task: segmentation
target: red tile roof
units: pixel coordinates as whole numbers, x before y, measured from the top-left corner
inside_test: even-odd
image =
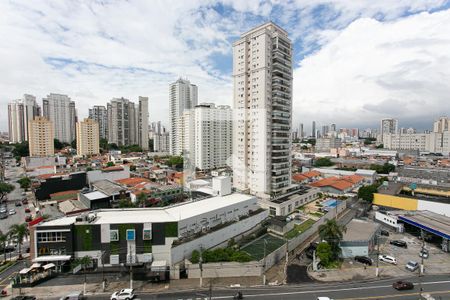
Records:
[[[117,180],[116,181],[116,182],[129,186],[135,186],[141,183],[147,183],[151,181],[145,178],[137,177],[130,177],[132,178],[128,178]]]

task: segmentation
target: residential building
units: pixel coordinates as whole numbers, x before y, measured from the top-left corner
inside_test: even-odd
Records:
[[[339,244],[341,248],[342,253],[341,254],[342,258],[352,258],[356,256],[369,256],[376,247],[377,234],[379,234],[380,228],[380,224],[370,221],[361,220],[357,219],[353,219],[346,225],[346,229],[343,235],[343,237]]]
[[[122,97],[123,98],[114,98],[107,104],[108,124],[108,142],[116,144],[119,146],[126,146],[130,145],[135,144],[136,140],[136,132],[135,128],[136,120],[136,112],[134,103]]]
[[[57,94],[50,93],[47,97],[43,99],[43,116],[53,123],[54,128],[55,138],[61,142],[70,143],[76,138],[75,131],[75,125],[77,117],[76,118],[75,102],[70,99],[67,95]]]
[[[297,208],[313,201],[319,199],[320,190],[306,186],[301,186],[296,193],[288,196],[281,197],[275,200],[271,201],[261,198],[258,202],[261,207],[265,209],[269,210],[269,215],[274,216],[286,216],[294,212]]]
[[[8,115],[9,135],[9,139],[10,143],[20,143],[28,140],[29,133],[28,132],[28,122],[34,119],[35,117],[40,116],[41,111],[39,105],[37,104],[35,96],[25,94],[22,99],[12,101],[8,105]]]
[[[398,121],[397,119],[387,118],[381,120],[380,130],[380,134],[381,142],[384,142],[384,135],[389,134],[394,134],[398,133]]]
[[[316,132],[316,122],[314,121],[312,121],[312,128],[311,132],[312,132],[311,136],[313,137],[317,137]]]
[[[268,22],[241,35],[240,39],[233,43],[233,67],[235,119],[233,123],[233,184],[235,188],[263,196],[274,194],[281,194],[291,186],[291,157],[290,150],[291,146],[292,106],[292,46],[287,32],[272,22]]]
[[[148,105],[148,97],[143,97],[139,96],[139,101],[137,127],[138,143],[139,145],[144,151],[149,150],[149,125],[148,120],[149,116]]]
[[[160,134],[157,133],[153,135],[153,140],[154,152],[158,152],[169,153],[170,149],[170,138],[168,132],[160,133]]]
[[[301,140],[304,136],[304,128],[303,123],[300,123],[299,130],[299,137]]]
[[[438,133],[442,133],[450,131],[450,119],[447,117],[441,117],[433,123],[433,132]]]
[[[435,132],[426,133],[404,134],[396,133],[398,134],[387,134],[383,136],[383,141],[384,148],[388,149],[405,150],[418,150],[424,152],[442,153],[446,155],[450,153],[450,131],[445,131],[441,133]]]
[[[95,121],[99,124],[99,134],[101,139],[108,139],[108,116],[106,107],[104,106],[103,106],[96,105],[89,109],[89,118]]]
[[[198,89],[196,85],[190,83],[190,81],[180,78],[169,86],[169,107],[170,139],[170,153],[173,155],[181,155],[183,147],[182,142],[182,130],[183,126],[179,123],[182,123],[182,118],[184,111],[194,108],[198,101]]]
[[[91,119],[87,118],[83,120],[85,121],[77,122],[76,124],[77,150],[77,154],[81,156],[95,155],[100,153],[99,148],[99,123]]]
[[[333,137],[320,137],[322,138],[317,138],[316,141],[315,150],[318,152],[328,152],[332,149],[336,149],[341,147],[341,143],[342,144],[340,139]]]
[[[30,156],[40,156],[38,157],[46,156],[50,156],[54,155],[54,127],[51,121],[48,120],[44,117],[35,117],[34,120],[30,120],[28,124],[29,140],[29,150]]]

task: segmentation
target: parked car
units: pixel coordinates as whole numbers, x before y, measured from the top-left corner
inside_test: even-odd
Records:
[[[410,261],[406,264],[405,268],[410,271],[412,272],[416,271],[419,267],[419,263],[414,261]]]
[[[29,296],[24,295],[20,296],[16,296],[10,300],[34,300],[38,299],[34,296]]]
[[[380,235],[385,236],[389,236],[389,234],[390,236],[389,231],[382,229],[380,231]]]
[[[6,206],[2,206],[0,209],[0,213],[7,213],[7,207]]]
[[[8,214],[6,213],[1,213],[0,215],[0,219],[7,219],[8,218]]]
[[[354,259],[356,261],[362,263],[366,265],[372,266],[373,262],[371,258],[364,256],[355,256]]]
[[[423,257],[425,259],[429,257],[429,253],[427,249],[421,249],[419,253],[419,257]]]
[[[397,290],[409,290],[414,289],[414,284],[412,282],[402,281],[398,281],[393,283],[393,288]]]
[[[17,213],[16,212],[14,208],[11,208],[8,213],[9,215],[13,215]]]
[[[396,259],[394,257],[386,255],[379,255],[379,260],[384,262],[396,265],[397,263]]]
[[[25,208],[25,213],[30,213],[31,212],[30,208]]]
[[[130,300],[134,298],[135,297],[134,290],[135,289],[123,289],[121,290],[116,292],[112,294],[110,299],[113,300]]]
[[[31,215],[27,215],[25,218],[25,222],[31,222],[32,220],[32,216]]]
[[[4,248],[1,248],[0,251],[0,253],[5,253],[3,252],[7,253],[15,251],[17,249],[12,245],[8,245]]]
[[[28,200],[26,198],[22,200],[22,204],[26,205],[27,203],[28,205]]]
[[[326,297],[317,297],[317,300],[334,300],[332,298]]]
[[[83,300],[87,298],[83,295],[83,292],[73,292],[69,294],[60,298],[60,300]]]
[[[16,203],[15,201],[15,206],[18,207],[22,206],[22,203],[18,201]]]
[[[405,241],[399,240],[391,240],[390,243],[392,245],[399,247],[407,248],[407,243]]]

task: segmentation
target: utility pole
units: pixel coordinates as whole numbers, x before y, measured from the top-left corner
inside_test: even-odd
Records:
[[[263,285],[266,285],[266,276],[265,272],[266,262],[266,247],[267,241],[268,240],[264,239],[264,243],[263,252],[264,250],[263,256],[264,254],[263,259],[263,271],[262,269],[263,275]]]
[[[132,263],[132,259],[131,244],[129,246],[129,255],[130,271],[130,289],[133,289],[133,276]]]
[[[202,246],[200,246],[200,255],[199,262],[200,278],[200,283],[199,281],[200,288],[202,287],[203,283],[203,269],[202,264],[203,260],[202,255]]]
[[[420,288],[419,292],[420,298],[418,299],[423,299],[422,296],[423,287],[422,286],[422,278],[424,270],[424,252],[425,244],[424,233],[422,229],[421,230],[422,245],[421,250],[421,263],[419,273],[419,284]]]
[[[284,269],[284,284],[288,283],[287,282],[287,272],[289,257],[289,241],[286,237],[286,255],[285,255],[286,257]]]
[[[379,275],[379,259],[380,251],[379,247],[380,249],[380,245],[379,238],[380,240],[380,235],[376,235],[377,243],[377,249],[376,266],[376,276],[378,279]]]

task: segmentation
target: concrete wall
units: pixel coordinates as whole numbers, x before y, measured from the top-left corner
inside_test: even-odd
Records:
[[[368,256],[369,252],[368,246],[343,246],[342,248],[341,246],[342,252],[342,257],[345,258],[349,258],[357,256]]]
[[[386,214],[379,212],[375,212],[375,220],[392,227],[396,229],[398,232],[403,226],[399,224],[398,225],[397,219]]]
[[[203,269],[203,278],[212,278],[235,277],[257,277],[262,276],[262,262],[250,262],[246,263],[230,262],[225,262],[223,263],[207,263],[202,265]],[[200,270],[198,264],[194,264],[188,263],[186,267],[188,278],[200,278]]]
[[[193,250],[200,250],[200,246],[204,249],[209,249],[225,242],[232,238],[243,234],[259,224],[268,217],[268,211],[266,210],[258,214],[247,218],[238,222],[216,231],[212,232],[194,240],[182,244],[172,248],[171,261],[171,265],[175,264],[182,261],[186,258],[190,258]]]

